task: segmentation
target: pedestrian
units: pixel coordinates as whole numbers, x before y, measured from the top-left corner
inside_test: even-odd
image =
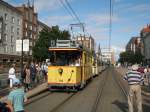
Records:
[[[134,105],[133,107],[134,102],[132,101],[136,101],[136,106],[138,111],[136,112],[142,112],[142,104],[141,89],[141,85],[140,85],[143,80],[143,78],[140,72],[136,71],[138,70],[138,65],[136,64],[134,65],[132,65],[132,70],[128,71],[124,77],[124,79],[128,81],[129,88],[128,99],[129,112],[134,112],[134,107],[133,109]],[[135,99],[135,100],[132,99],[136,98]]]
[[[32,61],[30,67],[30,72],[31,82],[31,86],[34,87],[35,85],[36,72],[36,68],[34,63]]]
[[[43,61],[42,65],[41,66],[42,73],[44,78],[44,82],[47,81],[47,76],[48,68],[47,64]]]
[[[9,103],[8,101],[2,102],[0,100],[0,112],[13,112],[13,108]]]
[[[10,86],[11,89],[13,86],[13,79],[17,78],[16,77],[15,70],[16,72],[15,68],[15,64],[12,64],[10,69],[9,70],[9,74],[8,72],[9,77],[8,75]]]
[[[40,80],[40,73],[41,69],[39,65],[37,63],[36,66],[36,76],[37,84],[39,84]]]
[[[30,87],[29,89],[31,83],[30,70],[29,64],[27,64],[25,70],[25,74],[26,74],[24,82],[25,84],[25,88],[24,86],[25,92],[29,91]]]
[[[23,89],[21,88],[21,84],[19,80],[20,79],[15,78],[14,80],[13,78],[13,88],[11,92],[9,93],[8,98],[8,102],[10,102],[10,104],[11,104],[13,108],[13,112],[24,112],[24,102],[27,102],[27,98],[25,94]]]
[[[24,85],[26,74],[26,70],[25,72],[27,64],[25,64],[22,71],[21,76],[21,83]]]

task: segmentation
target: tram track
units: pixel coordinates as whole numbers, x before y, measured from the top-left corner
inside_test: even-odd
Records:
[[[69,101],[76,93],[72,93],[72,94],[60,103],[55,107],[48,112],[56,112]]]
[[[103,79],[104,77],[103,82],[102,80],[103,84],[100,86],[99,86],[97,94],[96,100],[93,105],[91,112],[96,112],[97,111],[98,103],[99,105],[101,100],[102,94],[102,93],[104,89],[108,75],[106,74],[105,78],[104,76]],[[101,82],[99,83],[100,85],[101,83]]]
[[[128,96],[127,92],[124,87],[119,78],[116,77],[118,76],[114,76],[114,74],[118,73],[115,71],[115,73],[113,73],[113,77],[115,81],[122,91],[126,98],[127,98],[127,94]]]
[[[29,101],[24,105],[26,106],[31,105],[29,104],[35,103],[35,102],[44,98],[54,93],[49,92],[51,91],[46,90],[44,91],[43,91],[38,94],[34,96],[29,98]]]

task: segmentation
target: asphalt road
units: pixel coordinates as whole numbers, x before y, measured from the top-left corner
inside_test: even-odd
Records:
[[[88,84],[86,88],[84,88],[84,90],[78,92],[70,99],[61,106],[58,108],[56,112],[91,112],[92,110],[93,105],[97,97],[97,91],[99,86],[102,86],[103,80],[105,76],[107,76],[107,80],[103,90],[102,92],[102,96],[98,104],[98,107],[96,112],[127,112],[127,103],[125,95],[122,92],[120,88],[115,81],[113,77],[113,75],[116,76],[113,71],[115,71],[112,69],[108,69],[105,71],[97,77],[93,79],[91,83]],[[51,112],[51,110],[52,110],[64,100],[72,94],[73,93],[56,92],[52,93],[46,92],[32,99],[33,101],[33,102],[25,107],[26,111],[31,112]]]

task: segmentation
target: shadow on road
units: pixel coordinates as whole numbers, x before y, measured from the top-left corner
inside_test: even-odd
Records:
[[[116,100],[113,102],[111,103],[114,104],[123,112],[128,112],[128,104],[124,102],[121,102],[117,100]],[[142,105],[143,107],[143,112],[150,112],[150,105],[142,104],[144,105]],[[150,101],[148,99],[147,101],[145,100],[148,104],[150,104]]]
[[[111,103],[114,104],[118,107],[119,107],[119,109],[123,112],[128,112],[128,107],[127,103],[118,101],[119,100],[115,100],[115,101]]]

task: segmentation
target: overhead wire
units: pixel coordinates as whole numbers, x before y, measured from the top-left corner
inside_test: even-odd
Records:
[[[70,15],[74,20],[76,19],[73,15],[69,10],[63,1],[64,0],[58,0],[63,6],[65,9]]]
[[[79,18],[72,7],[68,1],[69,0],[65,0],[66,3],[69,8],[72,12],[75,17],[80,24],[81,24],[81,22]]]
[[[109,17],[110,17],[109,20],[109,50],[111,50],[111,45],[112,31],[112,23],[113,9],[113,4],[112,0],[110,0],[110,2],[109,9],[110,7],[109,14],[110,14]]]

